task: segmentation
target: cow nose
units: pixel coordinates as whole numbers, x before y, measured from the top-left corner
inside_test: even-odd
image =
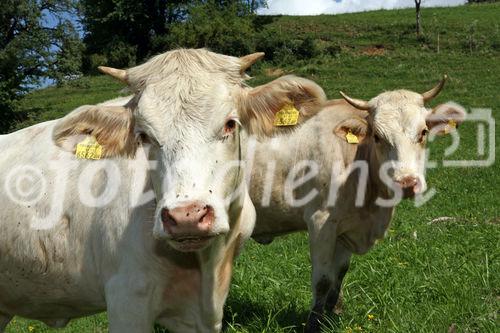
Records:
[[[173,209],[163,208],[161,211],[161,219],[164,225],[172,234],[179,233],[189,233],[191,232],[196,233],[209,231],[212,225],[214,218],[214,211],[212,207],[199,201],[194,201],[185,203]]]
[[[420,192],[421,188],[421,184],[419,179],[417,178],[419,177],[411,176],[406,176],[395,182],[402,188],[403,192],[403,197],[405,198],[409,198],[413,197]]]

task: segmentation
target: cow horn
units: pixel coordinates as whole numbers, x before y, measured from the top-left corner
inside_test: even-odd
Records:
[[[340,93],[345,100],[354,107],[361,110],[369,110],[370,108],[369,103],[363,100],[357,99],[352,98],[347,95],[341,91],[340,92]]]
[[[241,57],[240,60],[241,65],[240,72],[242,74],[252,65],[257,61],[263,57],[264,57],[265,53],[263,52],[257,52]]]
[[[422,94],[422,95],[424,102],[427,102],[431,100],[438,95],[444,86],[445,83],[448,77],[446,74],[444,74],[442,79],[435,87],[428,91]]]
[[[113,68],[104,66],[98,66],[98,70],[102,73],[110,76],[114,78],[123,83],[128,84],[128,76],[126,70],[118,69]]]

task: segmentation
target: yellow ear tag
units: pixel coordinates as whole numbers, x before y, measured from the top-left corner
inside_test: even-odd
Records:
[[[359,140],[357,136],[350,131],[348,132],[347,132],[346,136],[345,136],[348,143],[353,144],[358,144],[359,142]]]
[[[451,119],[447,122],[449,123],[445,126],[445,134],[451,133],[450,132],[454,129],[455,129],[457,125],[455,121]]]
[[[92,136],[88,136],[81,142],[77,144],[75,154],[76,157],[82,159],[92,159],[96,160],[100,159],[102,155],[103,147],[97,142],[96,138]]]
[[[292,126],[298,124],[299,112],[293,105],[286,105],[279,111],[275,114],[274,125],[275,126]]]

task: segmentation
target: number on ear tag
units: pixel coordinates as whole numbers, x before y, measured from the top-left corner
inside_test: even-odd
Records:
[[[275,126],[292,126],[298,124],[299,112],[293,105],[286,105],[279,111],[275,114],[274,125]]]
[[[75,154],[76,157],[82,159],[91,159],[96,160],[101,159],[102,155],[103,147],[97,142],[96,138],[92,136],[88,136],[81,142],[77,144]]]

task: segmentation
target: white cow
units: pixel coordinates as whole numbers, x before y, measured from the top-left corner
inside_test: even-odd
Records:
[[[293,77],[285,77],[256,88],[245,87],[245,69],[264,55],[260,53],[238,58],[221,55],[204,50],[185,50],[181,49],[156,56],[144,64],[127,70],[119,70],[105,67],[101,70],[126,83],[135,95],[125,106],[122,98],[102,105],[80,107],[63,118],[30,127],[0,138],[0,185],[0,333],[14,315],[41,320],[51,326],[63,327],[70,319],[108,310],[110,332],[150,332],[155,320],[173,332],[217,332],[221,329],[222,309],[229,287],[233,259],[253,228],[255,212],[247,192],[231,201],[227,197],[242,183],[243,173],[237,163],[241,158],[240,138],[251,132],[266,133],[272,128],[273,114],[292,102],[304,115],[315,110],[325,99],[323,90],[311,81]]]
[[[268,243],[277,235],[303,230],[309,230],[312,269],[313,304],[306,328],[306,332],[319,332],[319,320],[324,312],[330,313],[337,302],[343,277],[347,271],[352,253],[365,254],[384,234],[388,227],[398,200],[391,202],[393,198],[412,197],[426,190],[424,170],[426,140],[429,134],[443,134],[453,130],[455,125],[463,121],[465,114],[461,108],[453,104],[441,105],[431,110],[423,105],[438,94],[444,83],[444,78],[439,85],[424,94],[403,90],[385,92],[367,102],[350,98],[344,94],[345,100],[330,101],[319,113],[288,134],[257,144],[250,182],[250,194],[257,211],[257,221],[252,237],[262,243]],[[304,197],[308,203],[299,203]],[[306,160],[312,163],[302,163]]]

